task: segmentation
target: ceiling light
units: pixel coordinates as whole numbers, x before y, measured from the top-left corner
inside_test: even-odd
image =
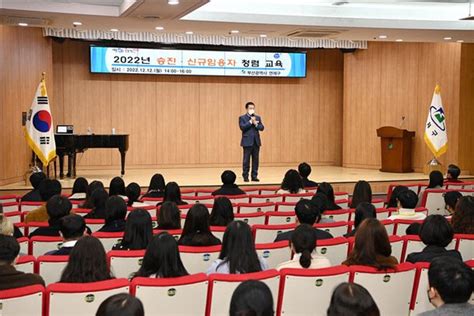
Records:
[[[463,40],[457,40],[458,43],[463,43],[465,41]]]
[[[231,30],[230,33],[233,34],[238,34],[239,32],[239,30]]]
[[[118,32],[119,30],[115,28],[110,29],[111,32]]]
[[[192,31],[186,31],[185,34],[190,35],[194,34],[193,33]]]
[[[81,26],[82,24],[82,22],[80,22],[77,21],[72,23],[74,26]]]
[[[28,26],[28,23],[21,22],[17,24],[19,25],[17,26],[21,26],[24,27]]]
[[[156,27],[155,28],[155,29],[160,31],[165,29],[164,28],[163,26],[158,26]]]
[[[396,42],[403,42],[403,39],[396,39]]]
[[[451,37],[444,37],[444,40],[450,40],[453,38]]]
[[[260,34],[261,39],[262,38],[266,38],[268,36],[265,34]]]
[[[384,35],[379,35],[379,39],[385,39],[389,36]]]
[[[179,0],[168,0],[168,4],[171,5],[178,5],[179,4]]]

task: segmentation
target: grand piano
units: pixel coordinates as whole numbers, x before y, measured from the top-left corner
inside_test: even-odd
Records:
[[[64,178],[64,156],[68,155],[68,172],[66,176],[76,178],[76,154],[81,153],[90,148],[116,148],[119,150],[121,157],[121,175],[124,175],[125,171],[125,160],[126,152],[129,147],[129,135],[125,134],[102,135],[94,134],[89,135],[73,134],[55,134],[56,149],[56,153],[59,157],[60,167],[60,178]]]

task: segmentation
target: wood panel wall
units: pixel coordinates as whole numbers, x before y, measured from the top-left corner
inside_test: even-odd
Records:
[[[89,73],[88,43],[67,40],[63,43],[53,42],[53,56],[57,113],[53,113],[57,123],[74,124],[76,132],[85,133],[89,126],[97,133],[110,133],[113,127],[119,133],[130,133],[130,147],[127,158],[127,165],[136,167],[169,166],[241,165],[240,131],[238,125],[238,116],[244,112],[244,103],[250,100],[254,102],[266,128],[262,135],[261,164],[267,165],[296,164],[303,161],[324,165],[340,165],[342,158],[342,109],[343,57],[339,50],[318,50],[309,52],[307,79],[267,78],[147,76],[143,75],[101,75]],[[119,153],[103,150],[90,150],[78,160],[78,167],[90,168],[115,166],[119,164]]]
[[[381,158],[380,141],[376,135],[376,129],[382,126],[400,126],[402,115],[406,118],[403,128],[417,132],[414,141],[413,163],[414,169],[420,172],[432,156],[423,139],[424,128],[434,88],[437,83],[441,85],[441,94],[447,119],[448,141],[448,152],[439,159],[443,164],[460,162],[465,169],[470,166],[459,158],[459,139],[466,140],[468,136],[460,132],[459,122],[460,112],[460,89],[467,73],[461,74],[461,44],[453,43],[382,43],[370,42],[367,50],[361,50],[344,56],[343,159],[343,167],[380,168]],[[465,97],[466,103],[469,97],[466,93]],[[466,49],[466,64],[468,54]],[[470,138],[472,140],[472,126]]]
[[[47,72],[47,86],[49,95],[53,103],[52,56],[51,39],[43,37],[41,29],[31,28],[11,27],[0,25],[0,125],[2,129],[0,140],[0,185],[18,181],[22,178],[27,170],[31,157],[31,152],[26,144],[23,129],[21,125],[21,113],[29,110],[32,101],[43,71]]]

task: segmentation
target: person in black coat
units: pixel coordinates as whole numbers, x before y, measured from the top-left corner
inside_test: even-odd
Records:
[[[309,175],[310,175],[312,170],[310,165],[305,162],[302,163],[298,165],[298,171],[301,177],[303,182],[303,186],[306,188],[313,188],[318,186],[318,183],[313,181],[309,179]]]
[[[59,224],[61,236],[63,237],[63,242],[61,246],[58,250],[51,251],[46,253],[45,255],[69,255],[78,240],[84,236],[86,232],[86,227],[85,220],[80,215],[72,214],[64,217],[60,220]]]
[[[33,188],[34,189],[22,196],[21,200],[23,201],[27,201],[31,202],[36,201],[43,201],[41,195],[39,191],[39,185],[45,178],[46,180],[46,175],[42,172],[35,172],[30,175],[29,180]]]
[[[47,213],[49,217],[48,222],[49,225],[46,227],[40,227],[35,230],[29,234],[30,238],[34,236],[60,236],[60,219],[65,216],[69,215],[72,208],[72,205],[68,198],[60,195],[56,195],[49,199],[46,205]]]
[[[162,174],[154,174],[150,181],[149,185],[148,190],[142,197],[155,198],[160,198],[164,197],[165,185],[165,180]]]
[[[221,180],[223,184],[220,189],[217,190],[212,193],[212,195],[244,195],[247,193],[246,192],[240,189],[235,183],[236,179],[236,175],[233,171],[229,170],[225,170],[221,175]]]
[[[217,245],[221,244],[221,241],[211,233],[209,223],[209,211],[205,205],[197,203],[191,207],[187,214],[183,230],[180,238],[178,241],[178,245],[193,246],[210,246]]]
[[[115,195],[108,198],[105,207],[105,225],[97,231],[102,232],[121,232],[125,230],[126,223],[125,219],[127,212],[127,205],[123,198]]]

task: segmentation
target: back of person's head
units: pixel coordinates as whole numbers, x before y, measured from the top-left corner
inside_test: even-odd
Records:
[[[355,210],[355,214],[354,225],[357,228],[362,222],[364,220],[368,218],[376,218],[376,209],[373,204],[365,202],[361,202],[363,203],[359,203]]]
[[[60,182],[57,180],[45,179],[40,182],[38,188],[42,201],[48,201],[52,196],[61,194],[61,190],[62,190]]]
[[[329,307],[327,311],[327,316],[380,316],[380,312],[377,305],[371,295],[365,288],[358,284],[345,282],[338,285],[333,291]]]
[[[325,194],[321,192],[318,192],[312,197],[311,202],[316,205],[319,210],[320,210],[321,214],[325,211],[329,209],[329,202],[328,198]]]
[[[146,250],[141,267],[134,276],[148,277],[155,274],[157,278],[166,278],[183,276],[188,274],[181,260],[177,242],[174,237],[166,232],[162,232],[152,238]]]
[[[370,185],[367,181],[361,180],[356,183],[354,189],[351,202],[351,208],[356,208],[359,204],[363,202],[372,203],[372,190]]]
[[[183,229],[182,236],[180,237],[189,237],[197,233],[206,234],[210,234],[209,217],[209,209],[203,204],[197,203],[191,207],[186,215],[186,217]]]
[[[132,250],[138,250],[145,249],[149,243],[152,238],[153,234],[152,220],[149,212],[143,209],[136,209],[131,211],[127,218],[123,238],[121,243],[123,247]]]
[[[272,293],[269,288],[264,282],[255,280],[247,280],[238,285],[231,298],[229,316],[274,316],[274,306]]]
[[[262,271],[261,266],[255,247],[250,226],[246,223],[242,221],[232,221],[227,227],[223,237],[222,246],[219,258],[229,265],[229,272],[233,274],[236,273],[248,273]]]
[[[66,240],[78,239],[83,236],[86,228],[85,220],[82,216],[74,214],[70,214],[60,219],[59,226],[62,237]]]
[[[119,196],[110,196],[107,200],[105,206],[105,223],[107,224],[112,222],[116,220],[124,220],[126,216],[127,212],[127,206],[124,200]]]
[[[456,205],[455,212],[452,218],[451,222],[455,233],[462,234],[474,234],[474,196],[462,196],[458,201]]]
[[[316,235],[314,230],[311,226],[306,224],[302,224],[297,227],[294,231],[291,237],[291,245],[295,253],[301,254],[299,261],[300,265],[304,268],[310,268],[312,259],[312,254],[316,246],[317,240]]]
[[[226,226],[234,220],[234,216],[233,207],[231,201],[226,197],[219,197],[214,200],[213,207],[209,219],[210,226]]]
[[[400,207],[407,209],[412,209],[416,208],[418,201],[418,195],[414,192],[411,190],[407,190],[399,193],[397,199],[399,203]]]
[[[221,175],[221,180],[224,185],[230,185],[235,183],[236,179],[236,174],[231,170],[225,170]]]
[[[326,182],[323,182],[319,184],[317,191],[318,193],[320,192],[326,195],[330,203],[334,203],[335,201],[334,189],[333,189],[332,185]]]
[[[321,216],[320,211],[316,205],[309,200],[307,199],[300,199],[295,206],[295,211],[297,219],[300,224],[307,224],[312,226],[315,222],[319,221],[320,217]]]
[[[422,240],[425,245],[432,245],[441,247],[445,247],[449,245],[453,239],[454,233],[453,228],[443,215],[429,215],[425,219],[421,225],[419,232],[420,239]]]
[[[98,189],[93,192],[92,191],[91,199],[92,205],[94,209],[105,209],[105,206],[107,201],[109,197],[108,192],[103,189]]]
[[[18,242],[15,237],[6,235],[0,234],[0,265],[9,265],[13,264],[18,255],[20,251],[20,247]]]
[[[312,170],[310,165],[308,163],[304,162],[298,165],[298,171],[301,177],[304,178],[308,178],[311,173]]]
[[[447,209],[454,210],[459,199],[463,196],[460,192],[456,191],[449,191],[444,194],[444,199],[446,206]]]
[[[442,187],[444,182],[444,178],[443,174],[439,171],[437,170],[433,170],[429,175],[429,183],[427,187],[427,188],[431,188]]]
[[[126,195],[125,188],[125,183],[123,179],[120,177],[118,176],[111,179],[109,186],[109,195],[120,195],[124,196]]]
[[[291,169],[286,172],[283,180],[281,185],[281,189],[285,190],[293,194],[295,194],[299,192],[304,186],[303,187],[303,182],[301,177],[297,170],[293,169]]]
[[[163,203],[157,211],[157,215],[158,227],[160,229],[181,229],[181,224],[180,211],[176,204],[177,203],[167,201]]]
[[[405,186],[399,185],[392,189],[389,201],[387,205],[387,208],[396,208],[397,206],[399,193],[409,190],[409,188]]]
[[[95,315],[98,316],[145,316],[144,309],[142,302],[137,298],[127,293],[120,293],[111,296],[102,302],[99,307]]]
[[[461,173],[461,170],[457,165],[451,164],[449,166],[448,164],[447,175],[448,181],[451,180],[457,180]]]
[[[92,197],[92,193],[98,189],[105,190],[103,183],[101,181],[93,180],[89,185],[87,189],[86,196],[86,198],[84,202],[81,206],[81,208],[84,208],[91,209],[95,206],[93,206]]]
[[[407,235],[414,235],[419,236],[421,225],[421,224],[417,222],[413,222],[415,223],[412,223],[406,228],[405,233]]]
[[[13,236],[14,232],[14,226],[12,222],[4,215],[3,210],[3,206],[4,205],[0,204],[0,235]]]
[[[373,266],[379,269],[393,268],[393,266],[381,264],[377,261],[377,256],[389,257],[392,251],[387,232],[383,224],[381,224],[377,219],[369,218],[363,221],[359,226],[355,235],[354,247],[348,258],[348,262],[352,264]]]
[[[164,191],[165,187],[165,180],[162,174],[154,174],[150,181],[149,187],[148,188],[148,192],[153,191]]]
[[[87,193],[88,185],[89,185],[87,179],[83,177],[77,177],[73,184],[72,190],[72,194],[79,193]]]
[[[176,203],[181,202],[181,193],[179,185],[175,182],[170,182],[166,184],[165,188],[164,197],[164,201],[169,201],[174,202]]]
[[[97,238],[90,236],[84,236],[78,240],[70,253],[68,263],[64,269],[61,277],[60,282],[69,283],[82,283],[95,282],[110,279],[111,275],[108,269],[105,250],[101,242]]]
[[[41,172],[35,172],[30,175],[29,180],[31,184],[34,189],[38,189],[39,186],[41,182],[47,178],[45,173]]]
[[[126,186],[126,195],[128,199],[128,205],[131,206],[132,206],[134,202],[137,202],[139,198],[141,193],[141,189],[139,185],[137,183],[133,182]]]
[[[430,290],[428,294],[431,300],[435,297],[433,289],[436,290],[442,301],[446,304],[466,303],[470,298],[474,290],[474,273],[472,269],[459,259],[451,257],[443,257],[445,256],[433,259],[428,270],[428,278]]]
[[[72,208],[72,204],[69,200],[69,199],[63,196],[59,195],[55,195],[48,200],[46,204],[46,208],[49,219],[50,222],[59,220],[61,218],[67,215],[69,215]]]

